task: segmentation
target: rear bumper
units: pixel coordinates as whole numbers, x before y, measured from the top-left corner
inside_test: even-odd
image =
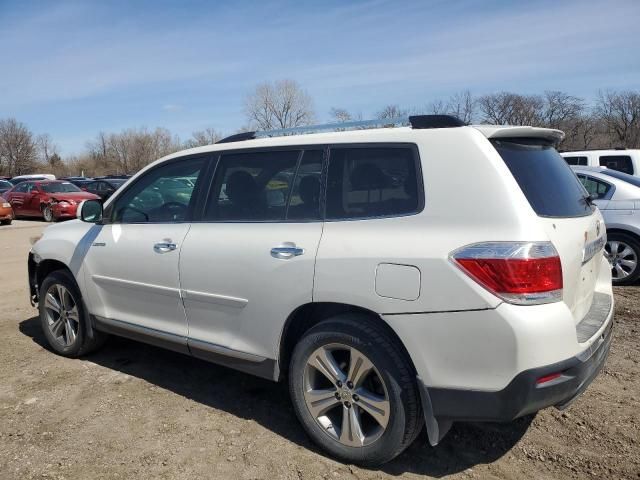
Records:
[[[429,396],[433,415],[439,421],[509,421],[550,406],[555,406],[562,409],[567,406],[585,390],[601,370],[609,353],[613,329],[612,320],[599,337],[587,350],[576,356],[560,362],[524,371],[519,374],[502,390],[489,392],[468,390],[427,387],[421,384],[422,393]],[[538,379],[561,371],[561,376],[553,380],[537,385]]]

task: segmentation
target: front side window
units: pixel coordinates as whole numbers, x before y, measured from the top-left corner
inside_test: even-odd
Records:
[[[203,219],[211,221],[281,221],[285,219],[286,209],[293,184],[300,151],[288,150],[284,151],[250,152],[246,153],[227,153],[220,158],[216,171],[212,192]]]
[[[633,164],[630,156],[626,155],[610,155],[608,156],[600,156],[600,165],[608,168],[614,170],[620,171],[629,174],[634,174]]]
[[[204,159],[191,159],[178,161],[153,169],[140,178],[117,199],[112,211],[111,217],[112,223],[144,223],[177,222],[186,220],[192,200],[195,184],[204,167]],[[193,179],[193,185],[188,185],[174,180],[185,177]]]
[[[327,182],[326,215],[327,219],[350,219],[405,215],[419,212],[422,185],[417,167],[417,158],[413,148],[405,147],[373,147],[351,148],[336,147],[331,149]]]
[[[611,189],[612,185],[602,181],[596,179],[592,177],[581,174],[577,176],[589,194],[595,199],[601,199],[605,197]]]
[[[47,193],[63,193],[80,192],[81,190],[76,186],[69,182],[61,182],[59,183],[52,183],[42,184],[41,187],[42,190]]]

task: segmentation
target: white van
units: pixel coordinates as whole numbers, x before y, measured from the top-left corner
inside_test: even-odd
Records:
[[[640,149],[611,149],[609,150],[594,150],[578,151],[562,152],[561,155],[569,165],[576,166],[589,166],[593,167],[602,166],[615,170],[640,177]]]

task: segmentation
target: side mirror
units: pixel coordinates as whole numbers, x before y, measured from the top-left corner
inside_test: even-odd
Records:
[[[92,223],[97,223],[102,220],[103,212],[103,207],[101,202],[96,200],[85,200],[78,206],[76,214],[77,218],[85,222]]]

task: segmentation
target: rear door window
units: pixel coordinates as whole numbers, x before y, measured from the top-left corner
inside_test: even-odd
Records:
[[[630,156],[626,155],[609,155],[605,156],[600,156],[600,165],[615,170],[630,174],[634,174],[634,170],[632,161]]]
[[[281,221],[285,219],[287,205],[293,184],[299,157],[301,152],[296,150],[239,153],[224,153],[218,163],[212,191],[203,219],[211,221],[241,221],[246,222]]]
[[[508,139],[494,139],[490,141],[501,156],[535,212],[540,216],[549,217],[574,217],[590,215],[594,208],[587,202],[585,190],[569,166],[558,153],[553,146],[539,139],[528,139],[510,138]]]
[[[364,147],[331,147],[327,182],[326,215],[327,219],[357,219],[406,215],[416,213],[421,209],[423,194],[419,173],[417,151],[409,146],[397,147],[378,146]]]
[[[587,166],[588,164],[588,160],[586,156],[564,156],[565,161],[570,165],[577,166]]]

